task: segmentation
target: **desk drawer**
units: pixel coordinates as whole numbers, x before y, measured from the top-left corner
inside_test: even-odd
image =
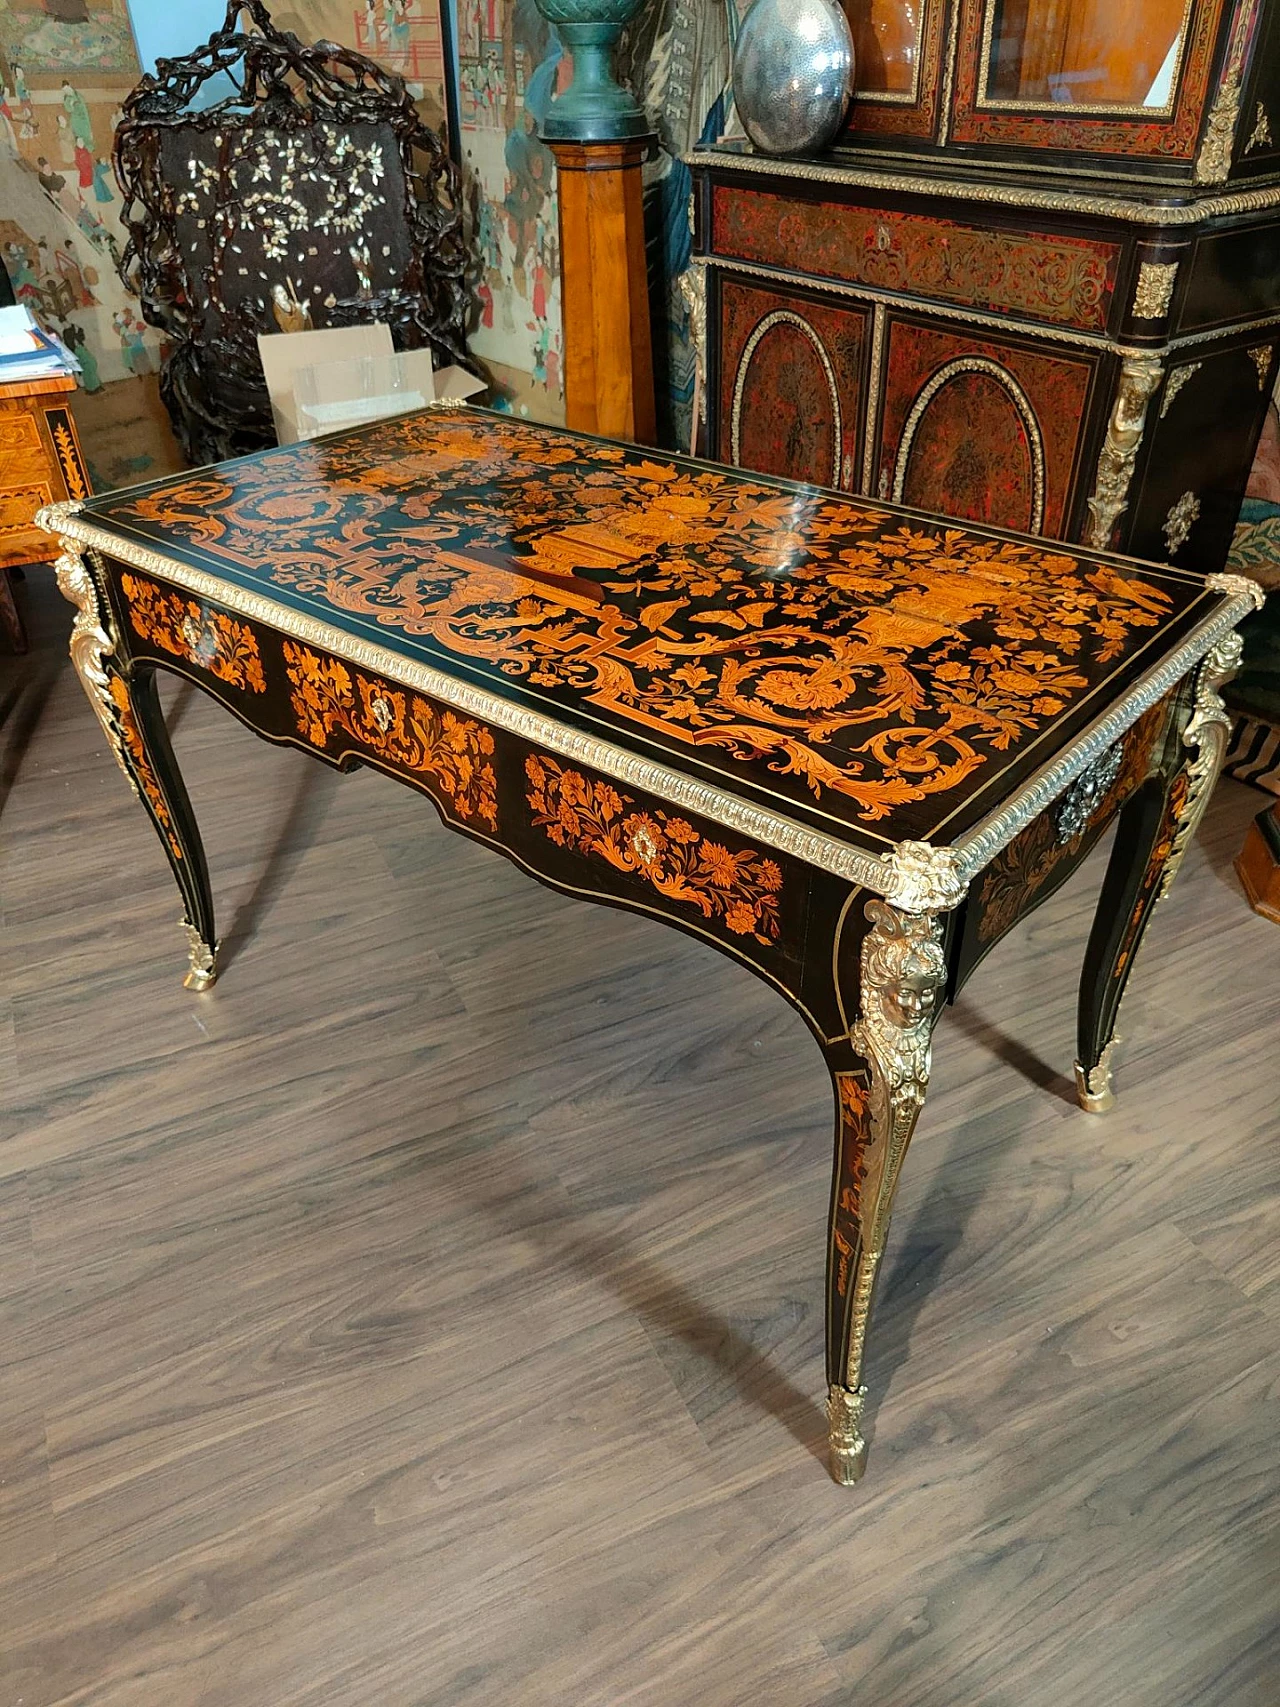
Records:
[[[1178,696],[1176,688],[1142,715],[1111,751],[1110,764],[1106,755],[994,858],[975,881],[965,908],[962,938],[956,961],[955,986],[957,990],[989,950],[1020,921],[1057,890],[1086,857],[1123,805],[1160,765]]]
[[[802,1006],[804,920],[815,875],[805,864],[621,783],[387,677],[127,569],[112,567],[109,580],[130,657],[172,667],[195,681],[266,738],[304,747],[346,770],[356,763],[377,768],[427,794],[447,822],[518,860],[527,871],[560,888],[653,913],[751,963]],[[837,912],[849,885],[817,873],[816,881]],[[838,1017],[824,1011],[820,1024],[834,1027]],[[818,969],[829,985],[830,968],[826,962]]]
[[[40,436],[33,415],[29,412],[18,412],[12,408],[0,410],[0,467],[9,456],[26,452],[41,457],[43,452]]]
[[[57,554],[57,543],[49,535],[34,527],[33,518],[40,507],[50,501],[53,495],[48,482],[36,480],[28,484],[11,486],[0,490],[0,566],[11,566],[48,560]]]

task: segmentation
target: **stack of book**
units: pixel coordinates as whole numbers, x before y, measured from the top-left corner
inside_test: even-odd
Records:
[[[0,308],[0,385],[79,374],[79,362],[57,336],[41,329],[26,305]]]

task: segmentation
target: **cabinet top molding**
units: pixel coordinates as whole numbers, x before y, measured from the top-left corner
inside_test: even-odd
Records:
[[[695,150],[685,157],[689,168],[775,177],[863,189],[918,194],[983,204],[1103,217],[1145,226],[1187,228],[1223,215],[1255,213],[1280,208],[1280,182],[1253,189],[1194,195],[1179,186],[1169,192],[1184,199],[1159,201],[1135,197],[1086,193],[1063,184],[1062,188],[989,179],[978,181],[931,173],[894,171],[867,164],[841,165],[801,160],[781,160],[728,147]]]

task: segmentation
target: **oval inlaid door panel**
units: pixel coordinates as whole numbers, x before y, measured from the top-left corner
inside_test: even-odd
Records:
[[[1044,519],[1044,448],[1034,410],[1021,387],[1008,371],[989,358],[973,357],[954,360],[935,373],[918,393],[905,422],[894,471],[893,497],[900,502],[932,512],[1027,532],[1040,533]]]
[[[734,382],[731,425],[732,460],[738,467],[824,485],[840,485],[842,428],[839,391],[831,360],[818,334],[804,317],[790,309],[777,309],[759,322],[745,344]]]

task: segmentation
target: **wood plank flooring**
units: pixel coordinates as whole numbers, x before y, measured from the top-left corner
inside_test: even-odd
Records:
[[[817,1047],[778,997],[709,950],[651,922],[560,898],[439,826],[427,803],[371,772],[345,778],[259,742],[185,685],[166,692],[215,875],[229,963],[208,996],[185,993],[176,888],[63,657],[71,613],[36,569],[25,590],[36,649],[0,672],[0,1707],[1035,1707],[1272,1707],[1280,1697],[1280,1072],[1280,930],[1248,911],[1230,866],[1259,797],[1225,784],[1144,951],[1125,1014],[1117,1110],[1092,1120],[1070,1100],[1074,985],[1099,872],[1097,861],[994,955],[938,1029],[933,1090],[905,1171],[870,1355],[872,1447],[868,1480],[841,1491],[823,1470],[821,1272],[832,1113]]]

